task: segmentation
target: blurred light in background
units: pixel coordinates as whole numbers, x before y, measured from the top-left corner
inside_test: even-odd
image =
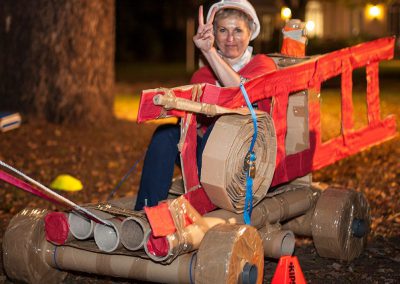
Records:
[[[311,20],[310,20],[306,22],[306,27],[308,34],[313,34],[313,32],[315,28],[315,22]]]
[[[324,20],[324,16],[322,4],[320,2],[316,1],[308,1],[307,6],[306,4],[305,19],[306,24],[307,36],[310,38],[319,37],[317,38],[322,38],[324,35],[324,21],[328,21],[330,19],[328,18]]]
[[[292,14],[291,9],[287,7],[282,7],[281,12],[281,17],[283,20],[287,20],[291,18]]]
[[[383,13],[383,9],[381,5],[377,5],[367,4],[366,9],[366,13],[368,18],[371,19],[382,19]]]

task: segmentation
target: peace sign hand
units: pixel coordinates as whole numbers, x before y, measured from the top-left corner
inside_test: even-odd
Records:
[[[217,11],[217,7],[213,9],[209,20],[205,23],[204,22],[203,7],[202,4],[199,8],[199,12],[198,16],[199,24],[196,35],[192,38],[195,44],[203,53],[207,53],[209,51],[213,48],[214,40],[213,23],[215,15]]]

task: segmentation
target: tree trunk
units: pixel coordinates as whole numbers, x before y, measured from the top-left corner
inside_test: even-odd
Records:
[[[33,1],[15,0],[2,0],[0,11],[0,59],[2,63],[0,69],[0,109],[6,108],[18,110],[24,113],[33,113],[46,118],[51,122],[62,123],[102,123],[112,118],[113,101],[115,33],[115,5],[114,0],[89,0],[85,1],[77,0],[37,0]]]

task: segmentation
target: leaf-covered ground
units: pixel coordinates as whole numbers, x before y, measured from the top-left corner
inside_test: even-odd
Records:
[[[8,163],[48,186],[57,175],[67,173],[76,177],[82,181],[84,189],[76,193],[62,192],[65,196],[78,203],[105,201],[120,180],[136,161],[141,160],[151,135],[155,128],[155,124],[138,125],[130,120],[116,119],[108,128],[69,126],[60,126],[26,116],[20,129],[0,134],[0,159]],[[398,283],[400,279],[400,153],[400,138],[399,137],[338,162],[313,174],[313,180],[355,189],[364,193],[371,205],[372,229],[369,243],[364,253],[352,263],[348,263],[322,258],[317,255],[309,239],[299,241],[295,254],[299,257],[306,279],[311,283]],[[11,217],[25,207],[35,207],[57,209],[54,205],[0,182],[0,234],[3,234]],[[340,128],[340,111],[335,92],[327,91],[322,97],[324,140],[337,135]],[[393,83],[382,88],[382,116],[393,113],[400,117],[399,84]],[[145,85],[135,87],[119,86],[119,95],[116,101],[116,112],[118,116],[132,118],[132,110],[137,102],[132,95],[132,89],[144,89]],[[141,170],[141,162],[138,167],[117,191],[115,196],[130,196],[136,194]],[[64,283],[102,283],[125,282],[125,280],[108,279],[87,275],[71,274]],[[266,260],[265,280],[270,282],[277,262]],[[355,95],[357,119],[363,112],[362,95]],[[1,269],[0,281],[9,281]],[[357,120],[356,127],[366,123],[364,119]]]

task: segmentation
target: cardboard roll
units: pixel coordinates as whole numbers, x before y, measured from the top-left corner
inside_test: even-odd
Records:
[[[3,262],[4,268],[8,277],[14,280],[18,280],[23,283],[62,283],[63,279],[67,276],[67,272],[64,272],[49,266],[44,259],[44,255],[50,251],[52,251],[50,242],[47,242],[45,237],[44,218],[48,212],[46,209],[40,209],[26,208],[12,218],[4,234],[3,241]]]
[[[210,135],[203,153],[201,182],[208,196],[215,205],[221,208],[238,213],[243,212],[245,200],[246,186],[246,171],[244,166],[247,153],[248,153],[254,131],[253,123],[251,116],[233,115],[224,115],[218,119]],[[275,131],[272,119],[267,113],[260,113],[257,116],[258,132],[257,139],[254,147],[254,151],[256,155],[256,166],[255,177],[253,181],[253,206],[259,203],[266,195],[270,186],[273,176],[275,167],[277,147]]]
[[[369,206],[367,201],[363,194],[352,190],[337,188],[327,188],[321,195],[317,202],[311,225],[314,244],[319,255],[325,257],[350,261],[359,256],[365,247],[369,230],[370,220]]]
[[[218,225],[210,229],[206,234],[200,245],[197,255],[195,274],[195,283],[263,283],[264,254],[264,250],[262,241],[256,228],[246,225],[234,225],[224,224]]]

